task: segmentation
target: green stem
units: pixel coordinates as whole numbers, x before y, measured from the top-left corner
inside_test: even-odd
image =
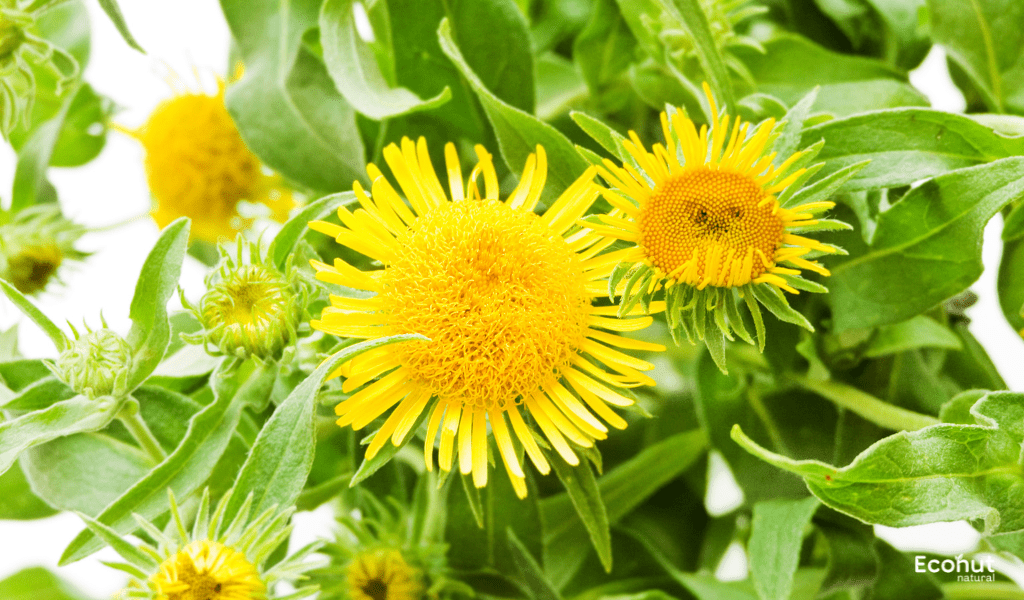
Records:
[[[137,410],[133,411],[123,411],[118,417],[141,447],[156,465],[162,462],[167,458],[167,455],[140,415]]]
[[[896,431],[913,431],[939,423],[937,418],[898,407],[883,401],[854,387],[834,381],[818,381],[799,376],[792,376],[793,380],[803,387],[829,400],[838,406],[845,408],[882,427]]]
[[[1012,583],[1006,582],[980,583],[970,582],[954,582],[941,585],[945,600],[1024,600],[1024,590]]]

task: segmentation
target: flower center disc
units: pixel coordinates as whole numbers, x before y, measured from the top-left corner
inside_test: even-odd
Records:
[[[442,204],[417,220],[399,240],[399,256],[383,271],[381,299],[392,334],[417,332],[431,339],[429,343],[402,344],[399,349],[403,365],[436,396],[487,409],[500,410],[538,387],[542,381],[567,365],[584,340],[589,303],[582,268],[576,255],[561,237],[551,232],[535,214],[511,209],[494,200],[469,200]]]
[[[707,258],[715,247],[720,248],[719,265],[746,258],[753,252],[749,270],[737,278],[736,285],[741,285],[759,276],[767,269],[757,251],[771,262],[780,245],[784,231],[784,224],[773,212],[774,202],[759,204],[769,196],[756,182],[740,174],[699,168],[671,178],[658,186],[642,208],[638,222],[641,233],[639,243],[654,266],[667,273],[673,273],[697,255],[696,281],[703,280],[709,267]],[[718,265],[712,265],[711,270],[718,269]]]

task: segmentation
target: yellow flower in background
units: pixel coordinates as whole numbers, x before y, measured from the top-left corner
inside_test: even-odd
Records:
[[[156,203],[151,215],[161,229],[180,216],[192,218],[192,237],[216,243],[222,237],[233,239],[237,233],[249,227],[253,219],[239,215],[238,204],[243,201],[266,205],[273,219],[284,222],[295,204],[291,191],[284,187],[279,176],[267,174],[257,157],[246,146],[224,104],[224,82],[219,82],[217,95],[186,91],[165,101],[156,108],[142,127],[128,133],[140,141],[146,150],[145,164],[148,183]]]
[[[353,557],[346,570],[349,597],[353,600],[418,600],[423,597],[424,590],[420,580],[420,571],[408,564],[398,550],[382,548],[360,552]]]
[[[117,600],[139,599],[152,600],[297,600],[314,595],[318,588],[305,584],[306,572],[316,566],[307,560],[322,544],[314,543],[267,566],[268,559],[289,537],[293,526],[290,521],[294,508],[282,510],[272,507],[259,514],[251,512],[253,497],[251,493],[235,514],[225,514],[233,492],[228,491],[211,511],[209,490],[205,490],[197,506],[193,503],[194,523],[186,529],[179,506],[172,493],[168,491],[171,521],[162,529],[143,517],[135,515],[136,521],[150,541],[136,547],[126,543],[112,545],[126,563],[107,563],[132,575],[127,586],[116,595]],[[115,531],[81,514],[90,529],[108,540],[119,535]],[[287,581],[298,588],[291,592],[275,592],[277,582]]]
[[[817,215],[835,206],[831,201],[799,202],[798,185],[809,169],[792,167],[806,155],[798,151],[778,163],[770,147],[779,134],[772,118],[756,127],[719,111],[706,83],[705,92],[716,120],[712,127],[698,127],[678,111],[661,115],[666,144],[655,144],[649,152],[633,131],[623,145],[632,161],[619,166],[607,159],[598,172],[613,188],[602,192],[617,212],[588,218],[584,224],[595,233],[631,244],[608,255],[620,262],[611,278],[610,294],[623,296],[623,309],[648,302],[653,292],[664,288],[669,322],[678,341],[680,332],[707,341],[707,333],[732,339],[733,331],[749,342],[738,307],[737,294],[753,314],[763,348],[763,327],[755,299],[773,311],[787,302],[779,291],[827,291],[819,285],[800,278],[802,268],[826,276],[830,272],[812,258],[841,250],[797,233],[822,229],[849,229],[846,224],[820,220]]]
[[[456,455],[461,473],[472,474],[476,487],[486,486],[488,471],[488,428],[493,435],[508,474],[520,498],[527,494],[524,474],[513,441],[513,433],[542,474],[551,468],[526,419],[534,421],[554,450],[571,465],[580,462],[570,443],[586,448],[607,435],[607,428],[595,415],[613,427],[624,428],[627,423],[607,405],[628,406],[634,401],[616,388],[654,384],[644,373],[654,366],[615,349],[659,351],[665,347],[608,333],[639,330],[652,323],[651,317],[617,318],[614,307],[593,307],[593,299],[602,295],[613,263],[600,254],[613,241],[575,226],[599,194],[591,169],[575,182],[540,217],[533,212],[545,183],[547,168],[543,147],[529,157],[518,186],[501,202],[492,156],[477,145],[478,163],[465,183],[454,145],[445,147],[450,197],[436,175],[422,137],[416,144],[407,138],[384,149],[384,157],[407,199],[408,206],[374,164],[368,166],[373,198],[357,182],[354,187],[361,209],[338,208],[341,225],[314,221],[310,226],[384,266],[365,272],[337,258],[333,265],[313,261],[319,279],[371,294],[335,295],[313,328],[342,337],[371,339],[403,333],[419,333],[432,340],[400,343],[370,351],[344,363],[335,374],[346,377],[342,390],[353,394],[337,406],[338,424],[359,430],[395,407],[369,445],[366,456],[372,459],[388,440],[399,446],[428,413],[424,461],[432,469],[435,440],[440,432],[439,466],[449,472]]]
[[[192,542],[164,561],[151,579],[157,593],[157,600],[253,600],[266,598],[266,587],[260,578],[258,570],[244,555],[217,542],[202,540]]]

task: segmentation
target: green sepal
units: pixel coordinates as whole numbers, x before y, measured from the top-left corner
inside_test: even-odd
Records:
[[[811,332],[815,331],[814,327],[802,314],[791,308],[782,292],[770,284],[753,284],[746,286],[746,290],[750,291],[759,302],[780,320],[799,326]]]

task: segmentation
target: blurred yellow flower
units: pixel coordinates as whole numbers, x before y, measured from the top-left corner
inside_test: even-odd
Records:
[[[295,205],[291,190],[284,186],[280,176],[266,173],[259,160],[246,146],[224,103],[224,82],[219,82],[217,95],[194,92],[181,93],[161,103],[139,129],[126,132],[140,141],[145,149],[145,161],[148,183],[156,203],[151,215],[161,229],[180,216],[192,218],[192,237],[214,242],[223,237],[233,239],[238,232],[249,227],[253,220],[239,214],[238,205],[242,201],[266,205],[273,219],[284,222]]]
[[[361,552],[353,557],[346,570],[349,597],[353,600],[418,600],[423,597],[424,590],[420,580],[420,572],[406,562],[398,550],[390,549],[374,549]]]
[[[335,374],[346,376],[343,392],[359,390],[337,406],[338,425],[361,429],[397,404],[368,447],[366,456],[371,459],[389,439],[399,446],[428,413],[424,461],[431,470],[435,440],[440,430],[439,465],[448,472],[456,454],[462,474],[472,474],[476,487],[487,485],[489,428],[511,480],[520,498],[528,491],[509,427],[542,474],[551,467],[525,418],[533,420],[563,459],[574,466],[580,462],[570,443],[586,448],[607,435],[607,428],[594,414],[615,428],[625,428],[626,422],[607,405],[628,406],[634,401],[614,388],[654,384],[644,373],[654,366],[613,348],[656,351],[665,347],[602,331],[635,331],[651,324],[651,317],[617,319],[614,307],[594,307],[591,300],[603,294],[612,263],[600,254],[612,241],[575,226],[599,194],[590,169],[564,192],[541,217],[534,214],[547,174],[544,148],[529,157],[519,184],[505,201],[499,201],[498,179],[489,152],[477,145],[478,162],[465,186],[455,146],[448,144],[445,154],[451,200],[437,178],[422,137],[417,144],[408,139],[384,149],[384,157],[408,201],[408,206],[374,164],[368,166],[373,199],[356,183],[359,210],[338,209],[342,225],[314,221],[310,226],[384,266],[367,272],[338,259],[331,265],[313,261],[319,280],[373,293],[368,297],[331,296],[331,304],[311,326],[337,336],[370,339],[404,333],[419,333],[432,340],[396,344],[370,351],[344,363]],[[482,177],[485,191],[481,195],[477,182]]]

